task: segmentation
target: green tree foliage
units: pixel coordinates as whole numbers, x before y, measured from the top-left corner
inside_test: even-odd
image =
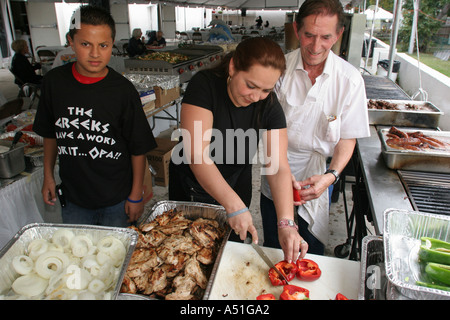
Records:
[[[442,27],[443,23],[441,19],[447,15],[450,2],[450,0],[420,0],[420,3],[418,19],[418,28],[419,48],[420,52],[427,52],[427,49],[434,43],[432,38],[436,33]],[[405,0],[402,6],[403,14],[402,26],[399,30],[398,39],[398,49],[405,52],[408,48],[410,39],[414,13],[413,0]]]

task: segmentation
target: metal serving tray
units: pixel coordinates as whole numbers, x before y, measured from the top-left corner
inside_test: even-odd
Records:
[[[70,230],[76,235],[86,235],[90,236],[94,243],[106,236],[113,236],[122,241],[127,250],[121,270],[114,286],[114,289],[111,295],[112,300],[116,299],[119,292],[129,262],[132,254],[137,243],[138,236],[137,232],[129,228],[124,228],[84,225],[59,224],[39,223],[33,223],[25,226],[20,230],[16,234],[0,251],[0,270],[2,270],[0,277],[0,295],[7,295],[11,288],[13,281],[17,278],[17,274],[13,269],[11,265],[12,261],[15,256],[25,254],[29,243],[33,240],[38,239],[50,239],[55,232],[60,229],[66,229]]]
[[[392,125],[410,127],[414,127],[437,128],[439,124],[440,118],[444,113],[430,102],[423,101],[405,100],[369,99],[375,101],[384,101],[397,104],[400,110],[368,109],[369,120],[369,124],[382,125]],[[407,104],[413,104],[418,106],[422,109],[417,111],[413,110],[406,110],[405,105]],[[367,102],[369,102],[368,98]]]
[[[215,219],[225,231],[224,237],[221,243],[212,268],[207,270],[211,274],[207,274],[208,282],[203,296],[203,300],[208,300],[216,274],[223,252],[226,243],[229,237],[231,230],[227,221],[226,211],[222,206],[203,203],[193,202],[169,201],[161,201],[156,203],[148,214],[141,216],[137,224],[139,225],[148,223],[165,212],[173,209],[182,210],[184,213],[186,218],[193,220],[200,218]]]
[[[402,150],[389,147],[386,143],[386,135],[390,129],[378,129],[378,133],[382,148],[382,154],[387,166],[392,169],[396,169],[420,171],[429,172],[450,173],[450,151],[440,151],[432,150],[424,151]],[[419,130],[426,135],[432,137],[437,138],[450,143],[450,132],[446,131],[435,131]],[[401,130],[408,133],[418,131],[413,129],[403,129]]]
[[[411,299],[450,299],[450,291],[445,291],[416,285],[416,281],[423,281],[421,271],[421,267],[418,261],[418,252],[421,244],[420,237],[430,237],[446,241],[450,241],[450,217],[442,215],[428,214],[415,211],[411,211],[395,209],[387,209],[384,213],[384,231],[383,235],[384,243],[386,274],[390,283],[394,285],[399,293]]]
[[[26,167],[24,155],[24,150],[25,144],[21,143],[17,143],[13,150],[7,151],[0,154],[0,178],[7,179],[17,175],[25,170]],[[12,141],[0,140],[0,145],[5,147],[10,148]]]

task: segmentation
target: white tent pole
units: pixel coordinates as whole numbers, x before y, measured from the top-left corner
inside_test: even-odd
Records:
[[[372,45],[371,46],[373,36],[375,21],[376,14],[378,10],[378,6],[379,2],[380,1],[376,0],[375,10],[374,11],[371,28],[368,45],[367,46],[365,64],[364,66],[366,70],[367,69],[367,65],[370,55],[370,53]]]
[[[388,73],[387,77],[390,79],[391,77],[394,60],[394,59],[396,52],[396,48],[398,33],[399,26],[400,16],[402,5],[402,0],[396,0],[395,3],[394,19],[393,28],[391,36],[391,40],[389,54],[389,58]]]
[[[420,0],[413,0],[414,13],[413,18],[410,40],[409,44],[408,53],[411,54],[414,52],[415,38],[418,20],[418,14],[420,2]]]

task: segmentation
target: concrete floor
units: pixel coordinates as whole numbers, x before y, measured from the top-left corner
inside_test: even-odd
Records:
[[[338,202],[332,204],[330,210],[330,233],[329,242],[326,244],[325,255],[330,256],[334,256],[334,248],[338,245],[345,243],[347,239],[347,231],[345,221],[345,214],[342,194],[340,194]],[[253,196],[250,210],[253,216],[255,227],[257,228],[260,239],[260,243],[263,243],[262,224],[259,209],[260,185],[259,166],[254,166],[253,183]],[[18,88],[16,84],[14,84],[14,78],[7,68],[0,68],[0,97],[8,101],[16,98],[18,93]],[[150,210],[155,203],[162,200],[168,200],[168,188],[159,186],[154,186],[154,197],[146,206],[146,210]],[[348,207],[350,213],[352,206],[352,196],[348,185],[346,191]]]

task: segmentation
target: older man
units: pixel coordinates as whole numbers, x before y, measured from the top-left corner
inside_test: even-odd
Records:
[[[300,8],[294,24],[294,29],[300,44],[300,48],[286,55],[287,69],[275,89],[286,116],[289,142],[288,157],[293,176],[294,186],[300,190],[301,201],[293,203],[298,206],[299,231],[303,238],[308,241],[310,253],[323,254],[324,248],[328,240],[329,204],[327,188],[338,181],[339,175],[350,160],[356,143],[355,139],[370,136],[364,82],[358,70],[332,52],[331,48],[343,33],[343,9],[339,0],[306,0]],[[265,246],[279,247],[277,239],[277,228],[284,227],[277,222],[270,191],[267,180],[263,178],[262,184],[261,207]],[[327,157],[333,157],[327,171],[326,164]]]

